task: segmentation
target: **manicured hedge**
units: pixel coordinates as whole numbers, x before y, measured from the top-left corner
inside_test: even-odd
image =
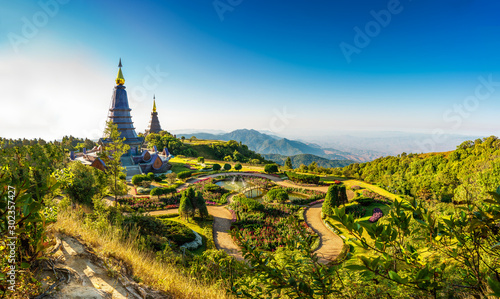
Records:
[[[146,181],[151,181],[151,180],[147,175],[143,174],[133,175],[131,182],[132,180],[132,184],[136,185],[136,186],[140,185],[141,182]]]
[[[184,172],[179,172],[177,175],[178,178],[181,179],[185,179],[191,177],[192,172],[190,171],[182,171]]]
[[[320,180],[320,177],[316,175],[312,175],[300,174],[292,172],[286,172],[287,177],[294,182],[312,184],[318,184]]]
[[[281,188],[274,188],[270,190],[269,190],[266,196],[269,201],[273,201],[277,200],[279,202],[284,202],[288,200],[289,198],[287,191]]]

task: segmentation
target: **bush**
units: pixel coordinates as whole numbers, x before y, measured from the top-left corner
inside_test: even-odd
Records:
[[[267,173],[276,173],[280,170],[278,170],[278,166],[275,164],[266,164],[264,168],[264,171]]]
[[[222,192],[222,187],[218,185],[211,183],[204,185],[204,189],[207,191],[215,193],[219,193]]]
[[[270,201],[274,201],[276,200],[280,202],[284,202],[288,200],[289,198],[288,194],[285,189],[279,188],[272,188],[266,195],[267,199]]]
[[[92,204],[92,197],[98,192],[92,170],[92,168],[79,162],[72,162],[69,168],[71,173],[73,176],[71,183],[65,189],[70,198],[75,201],[80,203],[87,204]]]
[[[134,175],[132,178],[132,184],[138,186],[144,181],[152,181],[144,174],[137,174],[139,175]]]
[[[217,171],[221,169],[221,165],[216,163],[217,164],[213,164],[212,169],[215,171]]]
[[[376,202],[371,198],[363,196],[361,196],[353,199],[353,200],[357,202],[359,204],[363,206],[368,206]]]
[[[236,170],[241,170],[242,169],[242,165],[239,163],[235,165],[234,168]]]
[[[231,169],[231,165],[227,163],[225,164],[224,165],[224,170],[229,171]]]
[[[239,203],[241,206],[243,210],[250,211],[261,211],[264,207],[263,205],[256,200],[242,196],[237,196],[233,198],[234,201]]]
[[[203,164],[205,162],[204,157],[198,157],[197,160],[199,163]]]
[[[178,178],[181,179],[185,179],[191,177],[192,172],[190,171],[181,171],[183,172],[179,172],[177,175]]]
[[[134,215],[124,218],[122,225],[124,229],[129,230],[136,228],[138,229],[142,239],[146,246],[154,250],[159,251],[163,250],[166,246],[169,238],[178,245],[181,245],[187,242],[191,242],[196,238],[192,230],[182,224],[164,219],[158,219],[153,217],[140,215]]]
[[[347,214],[352,214],[355,219],[363,217],[366,212],[366,208],[365,208],[360,205],[352,205],[346,207],[345,212]]]
[[[292,172],[286,172],[287,177],[294,182],[300,183],[313,184],[318,184],[320,180],[320,177],[316,175],[313,175],[299,174]]]
[[[118,175],[119,179],[124,180],[126,180],[126,174],[125,173],[121,173]]]

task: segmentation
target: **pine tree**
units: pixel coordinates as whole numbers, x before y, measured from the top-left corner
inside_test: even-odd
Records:
[[[185,190],[181,193],[181,197],[179,209],[179,214],[184,217],[185,217],[186,221],[188,218],[193,216],[195,209],[192,200],[195,194],[193,189],[191,188],[187,188],[189,189]]]
[[[285,164],[285,168],[289,169],[293,169],[293,165],[290,157],[287,157]]]
[[[114,194],[115,200],[115,206],[117,203],[117,196],[123,193],[124,190],[118,186],[119,182],[119,175],[125,169],[121,165],[121,158],[130,148],[128,144],[124,144],[125,138],[120,138],[120,133],[118,130],[118,126],[111,121],[108,121],[106,128],[104,132],[104,136],[111,142],[105,144],[103,147],[103,151],[100,156],[104,161],[106,165],[106,170],[111,176],[111,181],[112,185],[111,188]]]

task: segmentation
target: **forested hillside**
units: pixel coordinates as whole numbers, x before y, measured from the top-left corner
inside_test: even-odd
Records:
[[[464,202],[467,198],[467,194],[472,198],[484,199],[488,191],[496,190],[500,184],[500,141],[496,136],[464,142],[453,151],[445,153],[413,154],[402,153],[402,155],[380,158],[368,163],[352,164],[342,169],[344,175],[362,179],[368,182],[376,183],[394,193],[416,196],[426,199],[436,199],[444,201]]]
[[[149,134],[146,138],[146,143],[149,148],[156,146],[159,151],[162,151],[164,147],[167,147],[170,153],[174,155],[182,155],[190,157],[196,157],[201,156],[206,159],[219,160],[242,162],[248,162],[261,163],[266,161],[261,155],[249,149],[247,145],[241,143],[234,140],[226,141],[228,142],[218,141],[211,142],[197,141],[195,138],[191,143],[184,139],[178,139],[166,131],[162,131],[158,134]]]
[[[311,163],[316,162],[317,166],[327,168],[343,167],[351,164],[356,162],[349,160],[344,159],[338,160],[332,160],[321,157],[315,155],[307,154],[300,154],[298,155],[290,156],[293,168],[298,168],[302,165],[309,166]],[[262,154],[263,157],[267,159],[277,163],[282,166],[286,164],[285,163],[288,157],[283,155],[275,154]]]

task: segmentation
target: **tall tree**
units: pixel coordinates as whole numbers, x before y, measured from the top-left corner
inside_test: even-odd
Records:
[[[103,146],[103,150],[100,156],[106,164],[106,170],[109,174],[111,178],[111,188],[115,198],[115,206],[117,203],[117,196],[121,194],[119,186],[119,175],[125,169],[121,165],[121,158],[130,148],[128,144],[124,144],[125,138],[120,138],[120,133],[116,124],[114,125],[112,121],[108,121],[105,130],[104,135],[108,142]]]
[[[286,161],[285,162],[285,168],[288,169],[293,169],[293,165],[290,157],[287,157]]]

